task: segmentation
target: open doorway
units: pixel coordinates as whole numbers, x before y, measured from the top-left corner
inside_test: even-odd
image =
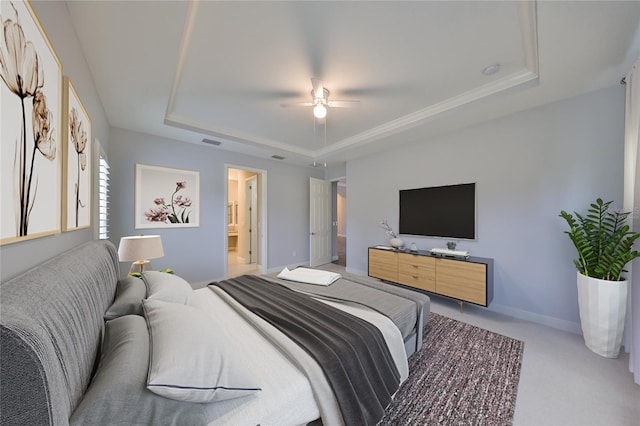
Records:
[[[333,182],[332,192],[334,196],[333,211],[334,247],[332,259],[333,263],[346,267],[347,226],[346,214],[347,192],[346,178],[341,179]]]
[[[263,226],[265,214],[263,207],[263,193],[262,188],[265,178],[264,173],[260,171],[228,166],[227,172],[227,278],[233,277],[245,274],[258,274],[262,272],[262,266],[265,262],[266,257],[262,250],[263,244]]]

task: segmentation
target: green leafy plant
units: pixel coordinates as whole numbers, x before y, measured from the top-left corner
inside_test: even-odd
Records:
[[[624,266],[635,258],[640,257],[640,252],[633,250],[634,241],[640,238],[640,234],[631,231],[626,221],[631,212],[608,211],[612,201],[604,202],[599,198],[591,204],[585,217],[574,211],[575,217],[563,210],[559,216],[565,219],[569,226],[570,230],[565,232],[574,244],[578,252],[578,259],[574,259],[575,266],[583,275],[594,278],[613,281],[620,281]]]
[[[169,268],[159,270],[159,272],[174,274],[174,272],[173,270]],[[142,274],[138,272],[134,272],[129,274],[131,276],[139,278],[142,278]]]

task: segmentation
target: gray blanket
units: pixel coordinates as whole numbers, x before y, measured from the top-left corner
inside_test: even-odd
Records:
[[[259,277],[246,275],[241,277],[210,284],[220,288],[248,309],[271,324],[297,343],[315,359],[324,371],[338,402],[346,425],[375,425],[382,416],[393,395],[399,386],[400,377],[381,333],[376,327],[361,319],[329,306],[310,297]]]
[[[416,331],[416,326],[420,313],[421,304],[403,295],[391,293],[394,290],[407,292],[407,290],[395,288],[388,284],[381,284],[386,287],[373,288],[369,283],[355,281],[352,277],[339,279],[328,286],[308,284],[280,279],[270,275],[267,279],[295,290],[314,295],[341,300],[346,300],[366,306],[387,316],[395,323],[404,338]]]

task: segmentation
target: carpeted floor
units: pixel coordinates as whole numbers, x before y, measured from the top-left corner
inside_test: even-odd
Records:
[[[436,314],[432,313],[425,328],[423,348],[409,358],[409,377],[402,385],[379,425],[389,426],[406,425],[481,425],[501,426],[512,425],[524,346],[524,342],[517,340]]]

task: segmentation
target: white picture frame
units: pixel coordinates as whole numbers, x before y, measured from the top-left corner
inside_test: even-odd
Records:
[[[199,172],[190,170],[135,163],[135,229],[200,227]]]

